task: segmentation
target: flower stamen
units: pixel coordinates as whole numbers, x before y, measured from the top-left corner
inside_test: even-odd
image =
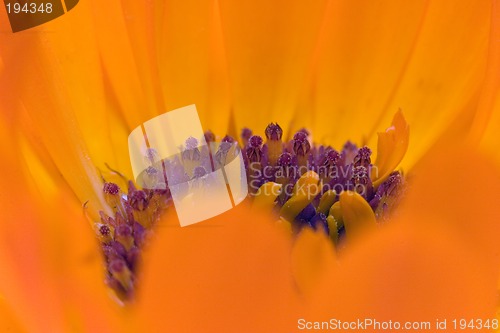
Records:
[[[254,199],[253,207],[275,214],[279,225],[291,233],[299,233],[305,226],[326,233],[336,246],[345,238],[349,240],[372,228],[389,217],[404,193],[404,179],[402,173],[389,169],[396,166],[407,146],[408,127],[402,115],[398,112],[389,131],[380,134],[382,153],[377,152],[377,161],[372,165],[370,148],[365,146],[360,148],[348,140],[340,152],[329,146],[315,144],[306,130],[297,131],[290,142],[282,142],[283,131],[277,123],[270,123],[265,130],[266,142],[246,127],[240,134],[243,144],[242,155],[246,171],[249,195]],[[146,188],[139,189],[129,181],[126,196],[115,183],[105,183],[103,187],[104,198],[113,211],[114,217],[100,211],[100,222],[95,224],[96,233],[101,243],[106,263],[107,283],[123,301],[129,299],[136,283],[136,272],[141,260],[141,253],[164,210],[172,206],[172,195],[169,190],[175,185],[178,197],[189,194],[190,186],[208,187],[206,180],[213,168],[224,170],[225,163],[237,156],[237,141],[227,135],[217,147],[215,140],[215,135],[209,131],[204,134],[208,146],[198,146],[199,141],[191,136],[180,149],[180,156],[172,159],[159,160],[157,152],[149,149],[145,158],[151,163],[144,173]],[[395,147],[397,156],[390,156],[390,147]],[[216,151],[212,158],[207,149]],[[150,186],[158,183],[163,183],[160,187]],[[381,168],[381,175],[376,174]]]

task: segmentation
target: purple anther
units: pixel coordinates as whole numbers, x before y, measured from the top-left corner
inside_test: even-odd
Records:
[[[278,124],[279,123],[271,123],[266,127],[265,134],[267,139],[270,140],[277,141],[281,140],[283,134],[283,130],[282,129]]]
[[[303,132],[297,132],[294,136],[292,141],[293,143],[293,150],[296,155],[300,156],[304,156],[309,153],[311,147],[309,142],[307,138],[307,134]]]

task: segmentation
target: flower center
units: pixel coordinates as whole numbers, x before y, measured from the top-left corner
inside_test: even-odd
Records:
[[[371,163],[371,148],[358,146],[348,141],[339,152],[330,146],[314,144],[307,130],[300,130],[288,141],[283,139],[283,131],[278,124],[271,123],[265,130],[266,140],[259,136],[253,135],[251,130],[246,128],[241,132],[242,154],[246,170],[249,193],[255,204],[267,201],[269,212],[290,225],[292,233],[298,233],[303,227],[320,228],[337,244],[346,232],[339,203],[341,193],[347,191],[357,193],[365,202],[379,222],[385,221],[398,203],[404,188],[403,175],[396,170],[379,183],[374,180],[380,180],[377,167]],[[115,213],[112,217],[101,212],[101,222],[96,224],[96,231],[101,243],[107,266],[106,282],[121,300],[127,300],[132,297],[136,283],[136,275],[141,253],[160,216],[165,209],[173,206],[171,194],[167,183],[166,189],[138,189],[130,181],[126,194],[114,183],[105,183],[103,189],[106,201]],[[206,174],[204,155],[198,152],[196,139],[188,137],[181,153],[182,162],[176,170],[182,180],[202,179]],[[218,146],[214,160],[219,164],[223,163],[236,140],[226,135]],[[207,131],[204,138],[209,145],[215,142],[215,135]]]

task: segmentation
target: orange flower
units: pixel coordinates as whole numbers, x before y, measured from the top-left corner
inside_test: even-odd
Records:
[[[488,159],[467,148],[458,153],[449,147],[463,144],[465,137],[498,158],[497,142],[499,47],[498,2],[464,0],[451,3],[435,1],[318,1],[313,4],[296,1],[253,1],[245,4],[222,0],[192,1],[106,1],[82,1],[71,12],[42,26],[12,35],[4,11],[0,15],[0,109],[0,153],[3,157],[0,208],[4,216],[0,233],[0,329],[13,331],[227,331],[293,331],[300,317],[314,322],[335,317],[343,320],[372,316],[380,320],[431,320],[494,315],[499,248],[496,243],[498,211],[492,201],[499,188],[498,168],[489,164]],[[269,121],[279,121],[286,135],[302,127],[311,128],[316,142],[338,146],[348,139],[374,146],[377,131],[391,120],[395,110],[402,108],[413,135],[402,167],[411,169],[412,183],[404,205],[388,226],[362,235],[337,254],[323,236],[305,230],[292,246],[286,234],[272,227],[271,222],[242,207],[200,225],[184,228],[171,225],[176,219],[168,215],[144,258],[143,272],[136,302],[121,308],[108,297],[100,254],[80,205],[86,203],[86,212],[95,222],[99,210],[110,212],[102,192],[101,176],[121,184],[120,177],[106,168],[107,164],[130,178],[131,172],[126,147],[128,131],[156,115],[192,103],[197,104],[203,126],[221,135],[246,127],[263,130]],[[354,198],[345,198],[343,211],[359,203]],[[384,175],[399,163],[385,159]],[[352,213],[354,225],[365,218]]]

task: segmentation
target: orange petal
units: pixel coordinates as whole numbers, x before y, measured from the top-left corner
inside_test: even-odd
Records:
[[[240,2],[221,0],[220,5],[223,31],[228,63],[232,102],[237,129],[249,127],[255,130],[257,134],[262,134],[270,121],[277,121],[286,133],[297,107],[299,93],[302,89],[307,78],[311,59],[323,18],[326,1],[305,2],[280,0],[275,1],[260,0],[247,2]],[[310,110],[298,110],[302,113]]]
[[[13,333],[27,332],[26,328],[22,325],[22,321],[17,318],[16,317],[4,298],[0,294],[0,330],[4,332],[15,332]]]
[[[401,210],[401,214],[419,217],[421,227],[426,228],[433,221],[437,220],[450,227],[463,238],[464,245],[472,252],[476,251],[493,263],[491,266],[496,272],[500,266],[500,248],[497,237],[500,233],[500,208],[497,204],[497,195],[500,190],[499,168],[493,165],[489,159],[466,146],[458,147],[449,144],[437,146],[427,154],[423,160],[411,171],[410,190],[404,206]]]
[[[340,148],[348,139],[360,144],[366,143],[373,131],[382,129],[384,125],[389,123],[393,113],[398,107],[390,109],[387,105],[398,86],[407,66],[413,55],[426,15],[428,1],[410,1],[403,2],[387,0],[382,1],[356,0],[330,1],[325,16],[325,20],[316,51],[312,78],[302,106],[309,108],[301,113],[300,119],[310,125],[316,140]],[[383,122],[378,121],[386,113],[390,116]],[[304,125],[296,123],[297,129]],[[370,145],[375,142],[372,138]]]
[[[500,90],[500,82],[499,78],[500,74],[500,7],[498,1],[492,1],[491,22],[489,36],[489,43],[488,62],[487,69],[481,92],[481,97],[478,104],[477,110],[472,128],[471,135],[472,139],[476,141],[481,138],[483,130],[487,127],[489,118],[490,118],[494,109],[495,101]]]
[[[398,165],[403,159],[407,151],[409,142],[409,127],[401,111],[398,111],[393,118],[392,125],[384,132],[378,134],[377,156],[374,164],[374,168],[371,170],[374,181],[373,186],[378,187]]]
[[[299,289],[304,295],[309,296],[316,288],[324,283],[323,279],[330,277],[336,267],[336,253],[331,241],[325,234],[323,230],[315,231],[309,228],[303,228],[294,243],[291,255],[292,259],[292,271],[296,282]]]
[[[139,73],[140,65],[134,54],[134,45],[129,37],[126,18],[124,15],[122,6],[119,0],[111,0],[106,3],[107,10],[102,10],[102,2],[95,0],[88,1],[92,12],[92,22],[97,33],[94,34],[105,72],[106,82],[108,93],[113,95],[115,101],[112,106],[120,111],[127,126],[130,131],[144,122],[154,117],[159,112],[152,107],[154,101],[146,99],[146,85],[142,81],[147,73]]]
[[[375,144],[377,131],[392,118],[394,110],[402,109],[416,139],[410,143],[410,155],[403,162],[404,168],[413,165],[441,134],[451,127],[470,126],[479,89],[483,78],[487,52],[487,40],[489,32],[491,1],[464,0],[451,3],[436,1],[413,1],[409,2],[387,1],[376,2],[360,0],[356,1],[332,1],[319,47],[315,74],[307,101],[303,105],[314,105],[314,112],[310,113],[312,128],[319,141],[340,146],[347,139],[371,145]]]
[[[495,281],[482,261],[464,247],[460,239],[450,237],[448,228],[421,228],[418,219],[411,219],[412,225],[392,225],[358,243],[347,251],[340,261],[340,274],[330,277],[328,285],[319,286],[318,295],[308,317],[312,320],[328,320],[332,318],[344,321],[353,321],[369,319],[381,322],[397,322],[403,325],[408,321],[416,321],[420,323],[431,323],[427,330],[436,331],[436,321],[448,320],[448,330],[453,332],[451,320],[459,318],[490,318],[494,315],[497,295]],[[382,330],[373,325],[364,327],[363,331],[378,332]],[[424,331],[423,327],[415,331]]]
[[[102,89],[99,85],[100,62],[92,44],[77,45],[71,38],[87,34],[84,30],[76,34],[78,23],[88,18],[84,12],[86,5],[76,6],[73,12],[33,30],[12,34],[1,34],[3,48],[0,55],[5,66],[1,81],[2,107],[6,109],[7,114],[3,114],[12,126],[21,127],[37,133],[55,165],[82,202],[90,200],[90,208],[96,211],[104,202],[99,195],[101,182],[92,161],[103,168],[105,162],[115,164],[113,147],[107,139],[107,122],[105,114],[100,112],[104,109]],[[76,57],[71,61],[65,61],[78,51],[85,48],[84,57]],[[90,81],[80,78],[81,68],[87,68],[86,76]],[[6,22],[2,19],[2,29],[6,27]],[[83,38],[85,44],[89,38]],[[27,50],[26,45],[32,46]],[[70,21],[74,14],[75,19]]]
[[[4,177],[0,178],[0,184],[7,196],[0,201],[3,223],[0,233],[0,294],[10,306],[14,315],[23,319],[23,325],[30,331],[70,331],[79,330],[98,331],[103,330],[113,332],[117,327],[118,310],[107,295],[107,289],[103,283],[103,264],[96,240],[80,206],[65,186],[59,187],[57,192],[43,193],[30,181],[31,169],[24,163],[32,161],[31,157],[26,159],[20,156],[21,149],[15,140],[15,128],[10,127],[0,118],[0,141],[8,144],[0,145],[0,154],[5,160],[1,169]]]
[[[161,49],[159,50],[160,70],[162,85],[166,106],[169,110],[196,103],[201,120],[203,128],[212,130],[216,134],[223,136],[227,133],[229,125],[230,102],[228,78],[219,7],[217,1],[211,0],[193,0],[189,1],[164,1],[163,23],[160,36]]]
[[[319,321],[333,318],[346,321],[368,318],[382,322],[398,322],[403,324],[407,321],[429,322],[432,326],[438,321],[448,320],[448,329],[452,329],[450,320],[458,318],[493,318],[497,304],[498,255],[499,209],[495,202],[496,194],[500,189],[498,170],[476,152],[463,147],[457,148],[449,145],[430,152],[413,171],[405,205],[394,217],[390,224],[382,225],[376,232],[365,233],[360,241],[351,244],[339,255],[340,269],[324,280],[329,282],[318,286],[316,293],[311,299],[311,307],[306,318]],[[381,331],[372,325],[364,328],[369,331]],[[493,176],[485,180],[485,175]]]
[[[496,164],[500,169],[500,149],[498,149],[498,133],[500,133],[500,89],[499,92],[496,96],[494,103],[494,109],[492,114],[488,122],[487,126],[482,133],[482,136],[480,144],[482,149],[490,156],[495,159]]]
[[[182,228],[175,224],[165,224],[161,227],[144,261],[144,269],[137,301],[141,327],[146,331],[193,332],[221,332],[239,330],[252,332],[293,330],[297,314],[297,302],[290,270],[289,256],[291,250],[289,237],[273,224],[272,220],[265,216],[260,216],[242,204],[234,209],[212,219],[192,226]],[[170,216],[172,223],[178,223],[174,216]]]
[[[145,99],[142,101],[143,108],[147,108],[146,114],[160,114],[166,112],[164,101],[161,90],[161,84],[159,72],[158,53],[158,48],[159,32],[163,11],[163,5],[161,0],[150,1],[146,4],[135,1],[123,0],[115,0],[107,2],[106,6],[111,15],[111,22],[116,23],[118,28],[113,28],[113,32],[118,30],[118,38],[123,39],[123,28],[125,28],[127,33],[130,48],[126,45],[126,41],[120,40],[120,46],[125,46],[127,51],[131,50],[133,53],[135,66],[131,70],[138,69],[133,72],[133,78],[139,77]],[[108,15],[104,16],[100,13],[96,13],[96,22],[101,29],[107,29],[109,24]],[[101,3],[97,2],[93,5],[95,11],[102,8]],[[125,116],[137,114],[137,110],[125,113]],[[107,52],[106,61],[114,61],[109,56],[111,53]],[[105,37],[109,38],[113,35],[109,34]],[[131,58],[126,54],[127,60]],[[113,74],[117,75],[116,70]],[[104,47],[109,47],[104,45],[100,44]]]
[[[1,207],[9,221],[2,227],[0,252],[2,277],[0,291],[8,301],[17,316],[22,316],[24,325],[31,331],[70,331],[74,329],[89,331],[118,331],[119,310],[109,296],[103,281],[103,263],[97,244],[79,207],[66,203],[64,198],[51,203],[43,202],[31,203],[29,193],[23,193],[24,197],[15,192],[10,194],[16,198],[25,198],[22,202],[11,202]]]
[[[471,135],[471,139],[475,142],[479,140],[483,149],[495,158],[498,166],[500,166],[500,151],[498,148],[498,134],[500,130],[500,37],[500,6],[498,2],[493,2],[492,23],[490,37],[489,57],[488,68],[481,96],[480,102],[478,106],[478,111],[474,120],[474,126]]]
[[[386,112],[373,127],[372,134],[382,124],[388,122],[392,116],[391,110],[402,109],[412,129],[412,139],[409,146],[409,152],[402,163],[403,167],[408,168],[417,162],[434,143],[438,138],[451,132],[453,140],[463,140],[472,123],[484,77],[488,54],[488,41],[490,30],[492,1],[487,0],[464,0],[451,3],[439,1],[430,1],[420,33],[408,62],[405,67],[397,86],[387,102]]]

